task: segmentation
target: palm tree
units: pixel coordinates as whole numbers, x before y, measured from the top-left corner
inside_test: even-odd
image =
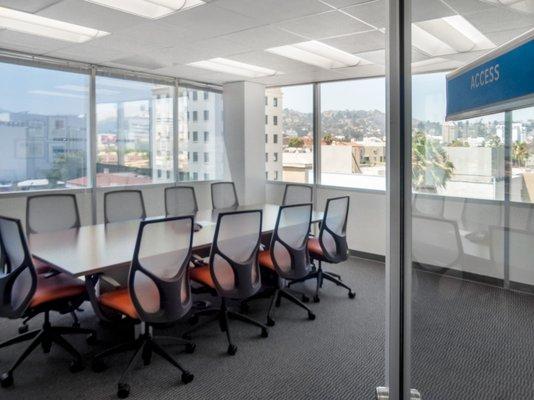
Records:
[[[438,187],[445,187],[447,182],[451,177],[454,170],[454,165],[448,158],[447,154],[439,142],[428,139],[423,132],[416,132],[412,141],[412,183],[415,190],[420,191],[435,192]]]
[[[523,167],[525,166],[526,160],[527,160],[529,156],[529,152],[527,144],[524,142],[521,142],[517,141],[513,143],[512,150],[512,158],[513,162],[516,166]]]

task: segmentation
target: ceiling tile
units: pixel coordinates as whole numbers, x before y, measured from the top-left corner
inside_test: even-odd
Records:
[[[146,19],[106,7],[101,6],[81,0],[63,0],[39,12],[38,15],[80,25],[110,32],[114,32],[127,27],[147,21]]]
[[[102,46],[95,46],[89,43],[83,43],[66,47],[59,50],[49,52],[46,54],[55,57],[92,63],[100,63],[114,59],[127,56],[128,53]]]
[[[372,27],[340,12],[336,10],[294,20],[277,24],[277,26],[288,31],[309,39],[319,39],[354,33],[371,30]]]
[[[187,43],[183,43],[177,46],[166,48],[161,51],[175,63],[184,64],[192,62],[205,60],[218,57],[226,57],[230,55],[241,53],[248,51],[248,47],[239,45],[227,39],[220,37],[214,37],[216,38],[207,39],[195,42]]]
[[[412,0],[412,21],[416,22],[444,17],[454,15],[455,13],[454,11],[440,0]]]
[[[285,73],[296,72],[309,71],[315,68],[311,65],[296,61],[280,56],[262,51],[252,52],[231,56],[230,59],[241,62],[261,66]]]
[[[218,0],[216,3],[217,6],[255,19],[263,23],[272,23],[319,13],[331,10],[330,7],[317,0],[249,0]]]
[[[497,8],[495,9],[487,9],[477,13],[469,14],[465,18],[484,34],[512,29],[527,28],[532,28],[534,25],[534,14],[526,14],[506,8]]]
[[[325,0],[322,2],[328,4],[331,6],[337,8],[343,8],[359,4],[365,3],[374,0]]]
[[[111,60],[109,62],[120,65],[125,66],[129,68],[139,68],[148,70],[152,70],[159,69],[165,67],[165,65],[157,62],[152,58],[148,56],[144,55],[132,55],[130,56],[124,57]]]
[[[530,29],[526,27],[524,28],[516,29],[487,33],[486,35],[495,45],[499,46],[523,34]]]
[[[481,11],[485,9],[492,9],[496,8],[496,4],[492,4],[487,1],[477,0],[442,0],[458,13],[462,15]]]
[[[223,36],[223,38],[240,45],[246,47],[250,50],[264,50],[268,48],[290,44],[302,41],[302,38],[298,36],[272,26],[263,26],[261,27],[249,29]]]
[[[385,41],[386,39],[384,33],[378,30],[365,32],[329,39],[323,40],[324,43],[344,51],[351,53],[357,53],[385,48]]]
[[[32,52],[39,54],[43,54],[47,52],[61,49],[67,47],[70,43],[64,41],[18,32],[7,30],[0,30],[0,47],[3,47],[16,50],[20,47],[20,51],[27,51],[28,48],[33,49]]]
[[[0,0],[0,5],[5,7],[22,11],[32,13],[39,11],[53,4],[60,2],[62,0]]]
[[[386,25],[386,13],[385,0],[376,0],[345,8],[343,10],[351,15],[368,23],[378,28],[384,28]]]

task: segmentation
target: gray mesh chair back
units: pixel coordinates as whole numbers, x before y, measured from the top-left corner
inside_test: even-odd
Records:
[[[346,229],[349,206],[349,196],[328,199],[319,235],[319,240],[325,259],[331,263],[337,263],[346,260],[348,256],[348,246],[346,238]]]
[[[226,209],[235,207],[239,206],[239,203],[234,183],[232,182],[218,182],[216,183],[212,183],[211,188],[211,192],[213,209]]]
[[[5,258],[4,270],[0,270],[0,316],[8,318],[18,318],[22,316],[33,296],[36,289],[37,281],[37,275],[32,263],[31,255],[28,248],[20,220],[4,217],[0,217],[0,246]]]
[[[194,188],[185,186],[179,186],[177,187],[169,187],[165,189],[165,208],[167,216],[177,216],[194,215],[198,210],[198,206]]]
[[[104,198],[104,209],[105,223],[119,222],[133,220],[141,220],[146,218],[146,212],[142,192],[139,190],[120,190],[105,193]]]
[[[310,271],[311,265],[307,245],[311,225],[312,203],[304,204],[289,205],[280,207],[274,232],[272,236],[270,248],[270,255],[278,275],[284,279],[294,280],[304,278]]]
[[[218,217],[215,234],[210,254],[210,272],[217,291],[221,297],[235,299],[242,299],[250,297],[260,289],[261,281],[258,260],[258,251],[261,237],[262,215],[262,210],[251,210],[249,211],[241,211],[220,213]]]
[[[128,279],[129,291],[134,305],[141,320],[150,323],[163,323],[177,321],[190,311],[192,300],[188,269],[191,253],[193,233],[193,216],[185,216],[146,220],[141,222]]]
[[[50,194],[48,195],[37,195],[28,197],[26,211],[26,225],[28,233],[37,233],[50,232],[80,227],[80,220],[77,202],[75,194]]]
[[[312,187],[304,185],[292,184],[286,184],[284,194],[282,205],[287,205],[308,203],[312,203],[313,201]]]

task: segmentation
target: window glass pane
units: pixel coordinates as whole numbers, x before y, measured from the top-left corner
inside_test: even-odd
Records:
[[[179,172],[178,177],[180,181],[195,180],[215,180],[226,179],[228,172],[228,165],[223,133],[223,94],[212,92],[203,92],[210,94],[204,95],[195,89],[185,88],[179,88],[179,158],[178,163]],[[203,140],[199,140],[199,131],[203,136]],[[189,101],[196,97],[198,101]],[[188,115],[192,115],[192,119],[188,119]],[[192,131],[192,135],[187,134]]]
[[[325,185],[340,186],[380,190],[385,190],[386,148],[385,133],[385,78],[364,79],[321,84],[321,183]]]
[[[0,144],[2,155],[0,161],[0,191],[10,191],[80,187],[87,186],[87,149],[89,76],[81,74],[4,63],[0,63],[0,74],[2,78],[0,97]]]
[[[512,168],[511,191],[511,200],[517,202],[534,203],[534,107],[512,111]]]
[[[276,88],[270,88],[266,90],[266,151],[269,155],[266,164],[266,171],[269,179],[291,182],[308,183],[313,183],[313,85],[308,85]],[[274,153],[280,155],[275,158]]]
[[[174,87],[170,86],[98,76],[96,80],[97,124],[97,186],[110,186],[164,182],[172,179],[173,160],[172,156],[173,128],[173,99]]]
[[[446,73],[413,75],[413,141],[412,174],[414,191],[420,193],[430,193],[450,196],[497,200],[504,200],[504,148],[503,144],[504,114],[489,115],[468,120],[445,122],[446,106]]]

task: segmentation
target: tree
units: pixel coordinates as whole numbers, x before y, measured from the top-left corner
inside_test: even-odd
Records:
[[[412,141],[412,182],[415,189],[419,191],[435,192],[438,187],[445,187],[447,182],[451,177],[454,169],[454,165],[448,158],[447,154],[439,142],[435,140],[428,139],[423,132],[416,132]]]
[[[503,145],[502,141],[501,140],[497,135],[494,135],[490,137],[485,144],[485,147],[498,148],[502,147]]]
[[[333,142],[333,137],[330,133],[326,133],[323,137],[323,141],[324,141],[326,145],[331,145]]]
[[[85,157],[83,152],[68,152],[54,158],[52,167],[47,174],[47,179],[54,182],[61,181],[66,181],[78,178],[83,176],[83,171],[85,167]]]
[[[464,141],[459,140],[461,139],[455,139],[451,142],[450,146],[453,147],[468,147],[467,143]]]
[[[288,143],[288,147],[299,148],[305,147],[304,146],[304,141],[302,138],[296,137],[291,137]]]
[[[513,143],[512,148],[512,156],[513,164],[520,167],[524,167],[529,156],[529,152],[527,144],[524,142],[522,142],[517,141]]]

